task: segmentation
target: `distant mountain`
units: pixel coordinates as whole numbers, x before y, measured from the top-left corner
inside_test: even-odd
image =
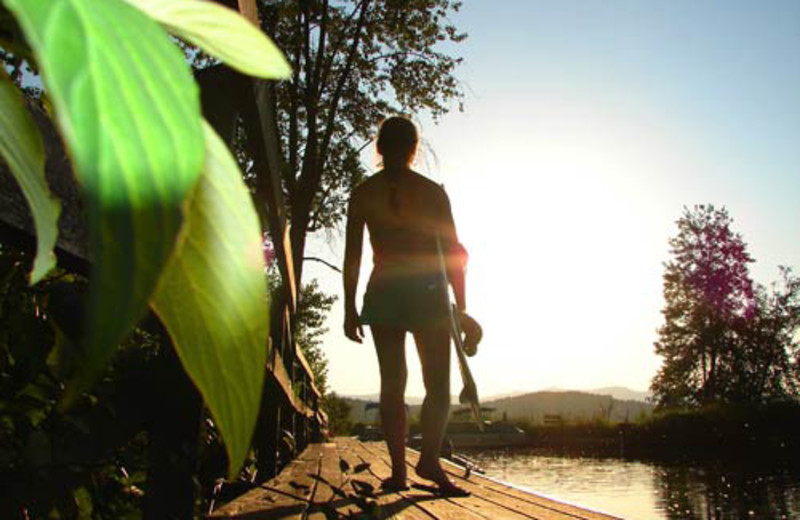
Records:
[[[566,421],[589,421],[599,419],[614,421],[633,421],[642,416],[652,414],[653,406],[643,401],[645,394],[624,388],[615,387],[595,390],[591,392],[567,391],[541,391],[496,398],[488,398],[482,401],[482,405],[495,410],[487,418],[497,420],[504,418],[511,420],[527,420],[537,424],[543,422],[545,415],[559,415]],[[344,397],[351,406],[350,419],[355,422],[377,422],[379,418],[379,411],[376,406],[378,395],[369,395],[358,398]],[[415,399],[416,404],[408,398],[410,416],[419,415],[421,399]],[[457,397],[452,397],[453,411],[463,408],[458,404]],[[625,399],[617,399],[614,394],[624,397],[632,397]]]
[[[651,395],[649,392],[643,392],[620,386],[607,387],[582,391],[586,393],[602,395],[609,395],[618,400],[626,400],[646,402],[647,398]],[[512,391],[510,392],[481,397],[483,401],[489,401],[520,396],[530,394],[532,391]],[[351,399],[369,402],[372,401],[379,402],[379,393],[372,394],[350,395],[341,396]],[[423,397],[415,396],[406,396],[406,403],[409,405],[419,405],[423,402]],[[562,392],[568,392],[573,390],[558,388],[548,388],[543,391]],[[453,396],[455,400],[458,396]]]
[[[487,401],[500,399],[505,398],[509,398],[530,393],[530,391],[514,391],[501,394],[497,394],[489,396],[482,397],[482,401],[483,400]]]
[[[537,423],[543,422],[546,415],[559,415],[566,421],[588,421],[599,419],[614,421],[632,421],[641,416],[652,414],[653,406],[642,401],[616,399],[609,393],[602,394],[573,391],[540,391],[512,397],[486,401],[481,404],[494,409],[493,415],[497,420],[504,417],[511,420],[527,420]]]
[[[651,393],[638,391],[625,387],[613,386],[615,387],[608,387],[590,390],[586,392],[601,395],[610,395],[614,398],[620,400],[625,400],[647,402],[648,397],[651,397]]]

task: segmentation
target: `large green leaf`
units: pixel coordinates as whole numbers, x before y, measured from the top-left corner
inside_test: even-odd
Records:
[[[248,450],[258,414],[268,345],[268,312],[266,278],[259,220],[236,162],[220,139],[206,123],[206,156],[204,173],[194,191],[188,213],[184,238],[166,270],[152,301],[152,306],[165,326],[186,370],[201,392],[223,436],[228,451],[231,477],[238,470]]]
[[[266,78],[288,78],[291,74],[291,69],[278,47],[259,29],[235,11],[212,2],[204,0],[126,0],[165,26],[169,31],[202,49],[206,52],[245,74]]]
[[[24,99],[17,87],[10,80],[4,70],[0,67],[0,154],[7,163],[12,174],[18,182],[31,209],[37,236],[37,252],[30,278],[32,284],[38,282],[55,264],[54,248],[58,234],[57,224],[60,212],[60,202],[51,195],[45,177],[45,154],[42,139],[36,124],[25,106]]]
[[[36,57],[64,139],[85,195],[94,259],[84,357],[64,399],[67,404],[93,381],[112,354],[115,347],[144,311],[163,268],[173,250],[182,221],[181,203],[201,172],[204,151],[198,91],[180,51],[156,23],[122,0],[1,0],[19,22]]]

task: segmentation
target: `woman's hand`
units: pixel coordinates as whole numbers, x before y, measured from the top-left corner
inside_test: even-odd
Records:
[[[360,323],[358,314],[356,310],[354,309],[345,312],[344,330],[346,337],[355,342],[362,343],[364,335],[362,327]]]

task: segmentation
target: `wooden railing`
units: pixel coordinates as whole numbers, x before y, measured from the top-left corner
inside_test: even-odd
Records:
[[[217,87],[216,91],[204,88],[204,110],[208,119],[221,130],[232,129],[238,116],[244,122],[247,138],[246,145],[253,159],[256,178],[256,192],[275,251],[275,258],[281,277],[281,286],[272,291],[270,349],[267,366],[267,379],[262,400],[262,411],[254,441],[258,456],[259,479],[272,477],[311,441],[321,439],[328,419],[320,408],[321,394],[315,383],[312,369],[293,337],[293,323],[298,301],[288,220],[286,215],[281,182],[281,159],[273,85],[267,81],[247,78],[222,67],[217,67],[204,74],[200,84],[211,81]],[[238,10],[255,25],[261,27],[255,0],[220,0],[220,2]]]

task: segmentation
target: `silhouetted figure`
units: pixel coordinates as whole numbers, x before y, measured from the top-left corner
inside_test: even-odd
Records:
[[[440,464],[439,458],[450,405],[450,360],[448,310],[445,304],[447,288],[441,274],[436,241],[438,236],[446,253],[449,280],[453,288],[458,308],[463,312],[466,306],[464,280],[465,251],[459,246],[449,201],[443,188],[410,169],[418,143],[418,134],[412,122],[402,117],[390,117],[381,125],[376,148],[383,159],[383,169],[354,189],[348,209],[344,271],[345,307],[345,335],[352,340],[361,343],[363,338],[362,323],[370,326],[378,357],[381,377],[380,407],[384,434],[392,462],[392,476],[383,483],[385,489],[406,489],[405,440],[407,417],[404,401],[407,373],[404,345],[406,332],[413,333],[421,363],[426,394],[421,411],[422,444],[421,456],[415,471],[419,476],[435,482],[443,494],[454,496],[468,494],[448,479]],[[374,266],[364,298],[364,303],[360,318],[355,303],[365,224],[369,230],[374,257]]]

